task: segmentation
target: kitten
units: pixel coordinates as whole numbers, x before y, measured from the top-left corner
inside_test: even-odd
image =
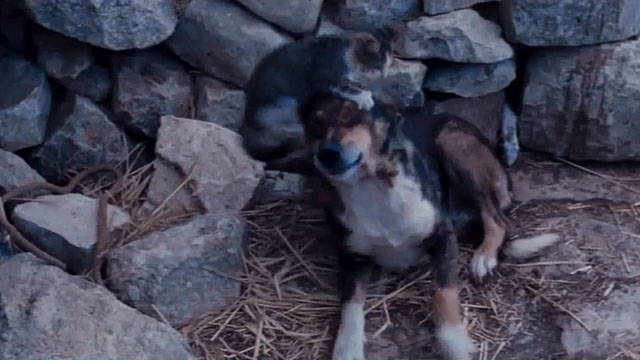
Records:
[[[264,58],[256,67],[246,87],[246,105],[243,123],[240,129],[246,151],[254,158],[267,163],[267,169],[304,173],[313,172],[313,166],[308,160],[300,115],[311,98],[316,94],[323,92],[330,92],[355,102],[363,110],[370,110],[374,104],[371,91],[361,88],[358,82],[373,76],[384,76],[391,62],[391,29],[381,29],[371,33],[360,32],[351,35],[325,36],[303,40],[285,45],[275,50]]]

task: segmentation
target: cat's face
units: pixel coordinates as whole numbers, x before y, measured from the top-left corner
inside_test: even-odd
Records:
[[[392,59],[392,42],[393,34],[391,30],[387,29],[379,29],[372,33],[366,32],[359,32],[353,35],[353,55],[355,62],[359,68],[358,71],[362,73],[381,72],[383,75],[387,73]]]

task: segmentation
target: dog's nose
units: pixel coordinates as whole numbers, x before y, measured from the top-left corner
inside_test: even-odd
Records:
[[[328,169],[332,169],[340,166],[341,162],[341,150],[339,145],[334,143],[326,143],[318,150],[316,155],[319,162],[324,168]]]

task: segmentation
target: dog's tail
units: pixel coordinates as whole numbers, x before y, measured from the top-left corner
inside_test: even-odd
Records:
[[[517,259],[527,259],[537,254],[541,251],[557,243],[561,238],[558,234],[547,233],[526,238],[522,238],[509,241],[505,244],[504,252],[507,257]]]

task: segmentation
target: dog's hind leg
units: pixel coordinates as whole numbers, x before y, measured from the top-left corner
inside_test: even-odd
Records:
[[[341,254],[340,263],[340,285],[342,294],[341,317],[341,321],[333,351],[332,360],[365,360],[364,348],[365,340],[365,324],[364,305],[366,294],[366,287],[370,279],[371,273],[373,269],[373,265],[368,259],[358,259],[349,254]]]
[[[445,221],[446,225],[442,225],[435,243],[430,250],[431,260],[433,267],[434,276],[437,288],[433,298],[437,340],[447,360],[470,360],[476,348],[469,336],[466,328],[462,320],[458,291],[458,281],[457,277],[458,269],[458,246],[455,234],[450,223]]]
[[[498,264],[498,253],[505,239],[509,224],[508,220],[499,207],[498,201],[492,201],[486,197],[481,203],[480,208],[481,218],[484,231],[484,237],[480,246],[475,252],[471,261],[471,271],[473,279],[478,283],[484,282],[492,273]]]

